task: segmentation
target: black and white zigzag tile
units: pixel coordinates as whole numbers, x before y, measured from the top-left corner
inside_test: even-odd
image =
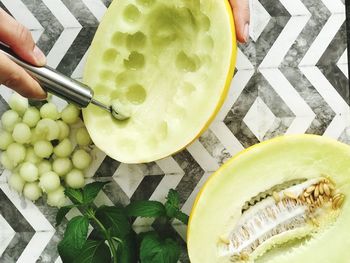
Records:
[[[347,53],[345,0],[250,0],[251,12],[250,40],[248,44],[239,46],[236,69],[228,96],[221,110],[210,127],[198,140],[181,152],[167,158],[148,164],[126,165],[113,160],[97,149],[94,149],[94,162],[86,175],[92,180],[110,181],[108,185],[95,201],[96,205],[121,203],[126,204],[133,200],[149,199],[163,201],[169,189],[174,188],[180,192],[182,209],[186,213],[190,212],[195,196],[207,178],[233,155],[247,147],[259,142],[279,135],[295,133],[311,133],[330,136],[350,144],[350,123],[348,73],[348,58]],[[111,0],[0,0],[0,7],[6,11],[30,29],[37,44],[47,55],[49,65],[77,79],[81,79],[88,49],[99,23]],[[63,233],[63,226],[55,230],[54,225],[56,209],[48,208],[42,200],[34,204],[27,201],[10,191],[6,183],[8,172],[0,167],[0,262],[60,262],[56,247]],[[175,221],[172,230],[184,247],[180,262],[189,262],[185,249],[186,227]],[[134,223],[134,228],[138,231],[158,227],[155,221],[137,218]],[[7,101],[12,91],[2,86],[0,90],[0,114],[8,108]],[[54,101],[62,108],[66,103],[56,97]],[[80,212],[72,210],[66,217],[70,218]]]

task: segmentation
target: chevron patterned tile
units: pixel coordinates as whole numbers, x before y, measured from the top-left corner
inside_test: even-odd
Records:
[[[348,76],[348,64],[346,42],[345,9],[344,0],[250,0],[252,13],[249,44],[239,46],[236,69],[227,99],[211,126],[198,140],[181,152],[150,164],[130,165],[122,164],[110,158],[96,148],[94,152],[94,161],[87,173],[90,181],[110,181],[108,185],[95,201],[96,205],[121,203],[126,205],[132,200],[148,199],[164,201],[169,188],[175,188],[180,192],[182,209],[186,214],[191,210],[196,194],[209,176],[232,156],[249,146],[276,136],[291,133],[310,133],[330,136],[350,144],[350,122]],[[34,38],[47,55],[49,65],[56,68],[63,73],[81,79],[88,49],[101,19],[112,0],[0,0],[0,6],[25,25],[32,31]],[[7,172],[0,168],[0,262],[55,262],[60,263],[56,247],[63,234],[64,226],[54,228],[55,214],[57,210],[46,206],[43,200],[33,204],[24,200],[10,191],[6,183]],[[166,230],[182,243],[181,263],[190,262],[186,253],[186,227],[176,221]],[[159,227],[156,221],[137,218],[133,224],[137,231]],[[3,86],[0,89],[0,114],[8,109],[7,101],[11,92]],[[61,107],[66,103],[56,98],[54,99]],[[74,210],[67,219],[81,212]]]

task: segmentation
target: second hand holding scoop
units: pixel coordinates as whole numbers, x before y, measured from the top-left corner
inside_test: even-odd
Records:
[[[88,86],[84,84],[66,76],[58,72],[54,69],[48,66],[38,67],[30,64],[24,61],[15,54],[11,49],[0,43],[0,52],[1,52],[14,62],[26,70],[30,75],[34,77],[45,90],[57,96],[78,106],[82,108],[86,107],[91,103],[109,112],[115,119],[120,120],[127,120],[130,116],[126,113],[119,112],[118,109],[111,105],[108,106],[98,101],[93,98],[94,94],[93,90]]]

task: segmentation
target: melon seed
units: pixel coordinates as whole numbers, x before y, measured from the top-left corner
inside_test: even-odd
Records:
[[[278,193],[274,191],[272,194],[273,197],[276,203],[280,202],[281,198],[280,200],[280,197]]]
[[[317,197],[319,196],[319,187],[318,185],[315,187],[314,196]]]
[[[328,186],[328,184],[324,184],[323,187],[324,187],[324,191],[327,196],[330,196],[330,190]]]

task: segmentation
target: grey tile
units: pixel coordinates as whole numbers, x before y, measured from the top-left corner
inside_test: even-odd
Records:
[[[47,55],[52,48],[63,31],[63,27],[53,14],[51,12],[41,0],[21,0],[27,7],[35,16],[44,29],[44,31],[41,35],[39,40],[37,42],[38,47]]]

